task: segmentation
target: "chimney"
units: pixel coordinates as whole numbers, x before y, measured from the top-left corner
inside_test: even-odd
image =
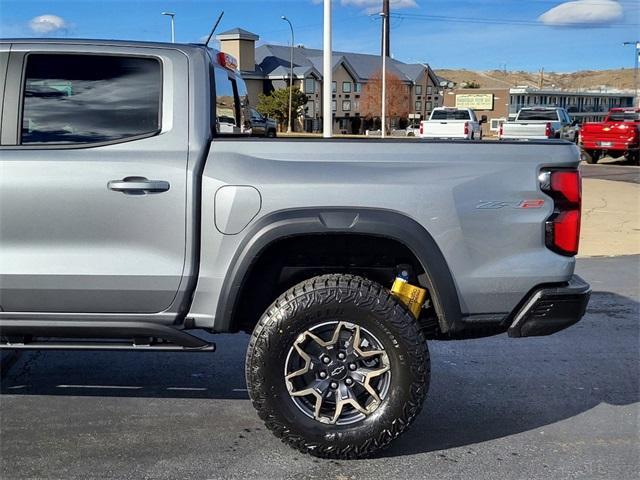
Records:
[[[260,36],[239,28],[237,28],[218,34],[216,37],[220,44],[220,50],[233,56],[238,60],[238,64],[241,71],[249,71],[251,72],[255,70],[255,44]]]

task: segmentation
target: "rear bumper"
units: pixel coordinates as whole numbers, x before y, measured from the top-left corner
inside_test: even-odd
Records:
[[[585,314],[591,293],[591,289],[588,283],[575,274],[566,285],[554,287],[543,287],[533,291],[515,316],[508,330],[509,337],[521,337],[549,335],[564,329],[578,322]]]
[[[583,141],[580,145],[583,149],[587,150],[610,151],[635,151],[639,150],[640,146],[637,144],[626,143],[622,142],[612,141],[610,145],[604,146],[598,142],[586,141],[588,142]]]
[[[502,140],[522,141],[543,140],[553,140],[553,138],[548,137],[545,135],[528,135],[524,134],[519,136],[511,134],[506,134],[499,138]]]

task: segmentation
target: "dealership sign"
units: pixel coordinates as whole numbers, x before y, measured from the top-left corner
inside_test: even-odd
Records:
[[[476,110],[493,110],[494,106],[494,94],[456,94],[456,108],[468,108]]]

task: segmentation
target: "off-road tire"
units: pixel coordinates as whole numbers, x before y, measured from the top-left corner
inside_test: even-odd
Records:
[[[261,317],[252,335],[247,353],[246,374],[249,395],[259,415],[269,429],[285,443],[301,451],[318,457],[347,459],[367,457],[385,448],[408,428],[420,412],[429,387],[430,367],[429,354],[426,342],[416,320],[409,311],[394,298],[387,289],[376,283],[353,275],[330,274],[312,278],[295,286],[280,296]],[[284,375],[287,353],[298,336],[305,331],[328,320],[352,322],[370,331],[379,339],[388,355],[391,369],[391,382],[387,396],[375,411],[356,423],[345,425],[325,424],[307,416],[295,405],[287,390]]]

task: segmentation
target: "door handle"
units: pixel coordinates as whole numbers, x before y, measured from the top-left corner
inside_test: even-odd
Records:
[[[107,187],[109,190],[120,192],[131,195],[144,195],[148,193],[159,193],[167,191],[170,189],[170,183],[162,180],[149,180],[144,177],[127,177],[121,180],[112,180],[108,182]]]

